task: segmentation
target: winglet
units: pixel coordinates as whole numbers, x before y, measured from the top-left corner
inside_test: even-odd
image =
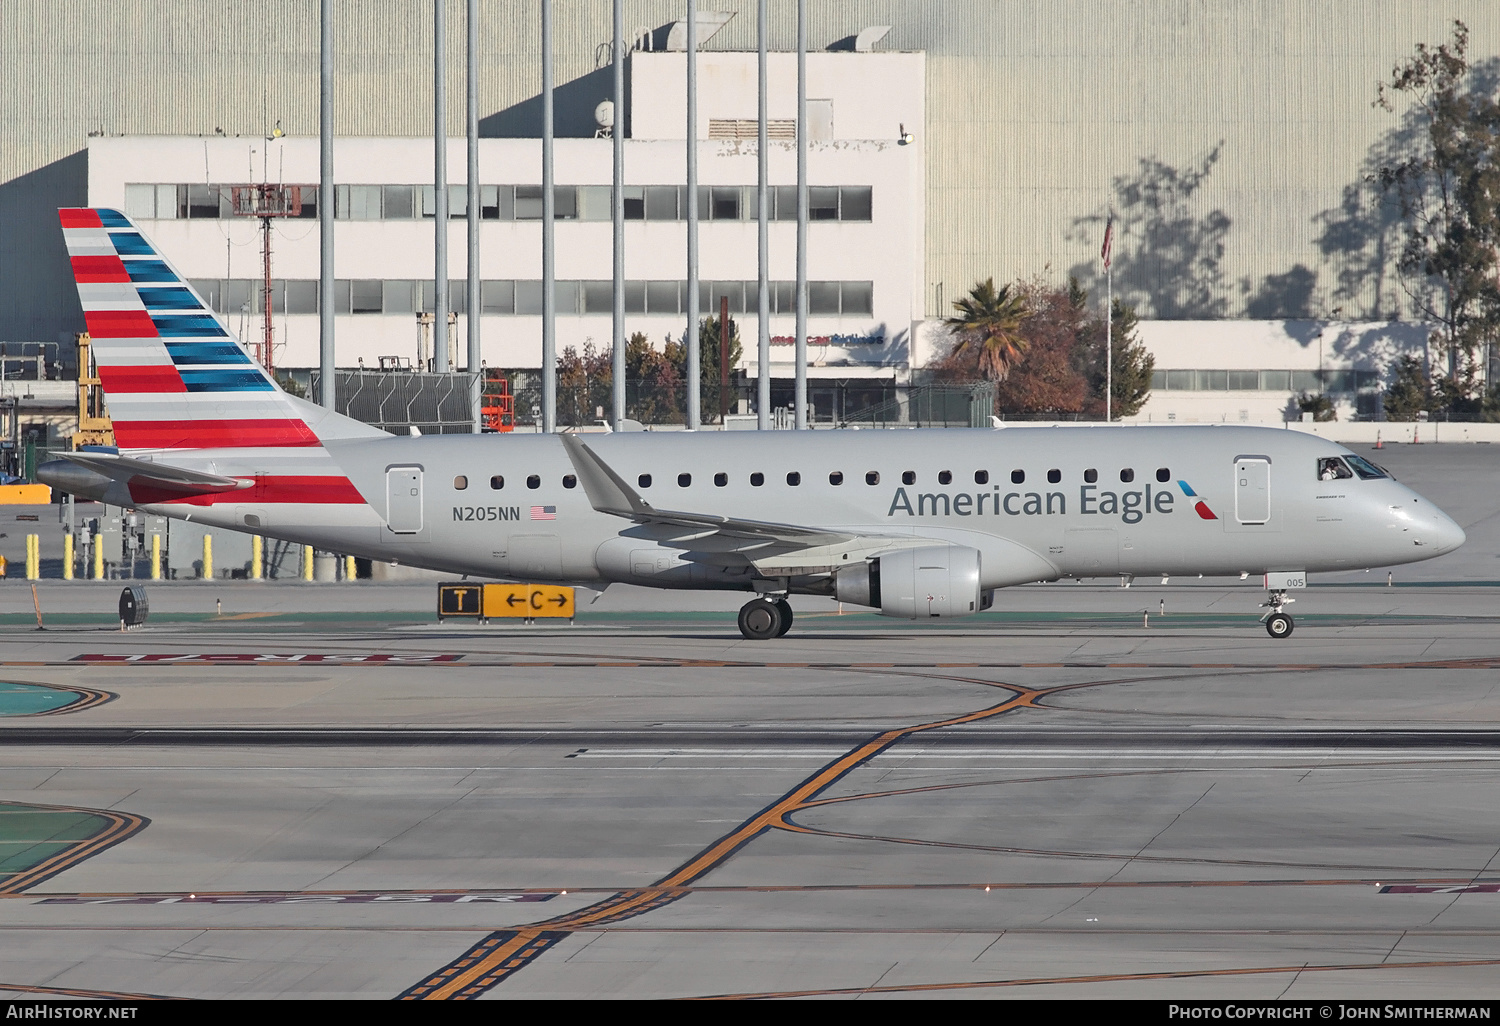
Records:
[[[655,512],[652,507],[576,435],[564,432],[559,437],[594,509],[598,511],[618,516],[633,517],[649,516]]]

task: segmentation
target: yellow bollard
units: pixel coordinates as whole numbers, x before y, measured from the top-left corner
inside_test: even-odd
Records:
[[[95,580],[105,580],[105,565],[102,533],[96,533],[93,537],[93,576]]]
[[[304,581],[312,581],[314,578],[314,551],[312,545],[305,545],[303,553],[302,577]]]
[[[151,545],[151,580],[161,580],[161,538],[160,534],[153,534]]]
[[[352,581],[356,579],[357,575],[355,557],[351,556],[344,556],[345,580]]]
[[[74,566],[74,537],[70,530],[64,537],[63,576],[65,580],[73,580],[75,575]]]
[[[205,534],[203,540],[202,578],[206,580],[214,578],[212,546],[212,538],[211,534]]]
[[[27,580],[39,580],[39,534],[27,534]]]
[[[263,547],[263,538],[258,535],[252,535],[252,554],[250,572],[251,579],[258,580],[262,579]]]

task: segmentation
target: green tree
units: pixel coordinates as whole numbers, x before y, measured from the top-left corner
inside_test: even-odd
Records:
[[[952,356],[961,357],[971,349],[977,351],[977,366],[987,380],[1004,381],[1011,370],[1024,356],[1030,343],[1021,330],[1023,323],[1032,315],[1020,290],[1013,293],[1009,285],[996,289],[991,278],[974,286],[968,296],[952,302],[956,315],[944,321],[955,340]]]
[[[1140,341],[1138,335],[1138,320],[1134,308],[1116,298],[1111,313],[1110,347],[1112,351],[1112,368],[1106,366],[1105,351],[1105,332],[1102,318],[1092,317],[1083,327],[1075,353],[1075,364],[1088,383],[1089,399],[1086,408],[1091,415],[1103,418],[1105,414],[1104,392],[1112,369],[1110,413],[1116,418],[1134,416],[1149,398],[1154,368],[1154,358]],[[1074,277],[1069,284],[1069,293],[1075,303],[1085,304],[1088,296]]]
[[[1321,393],[1304,393],[1299,394],[1297,401],[1298,408],[1301,413],[1311,413],[1315,422],[1334,422],[1337,418],[1335,404],[1328,395]]]
[[[1451,41],[1433,48],[1420,43],[1412,57],[1394,67],[1390,82],[1381,84],[1375,105],[1394,113],[1399,95],[1423,130],[1418,148],[1376,169],[1374,177],[1383,190],[1398,197],[1406,237],[1398,265],[1418,316],[1441,324],[1441,331],[1434,339],[1447,359],[1447,379],[1439,390],[1440,398],[1461,403],[1481,398],[1480,353],[1500,336],[1500,284],[1496,284],[1497,250],[1500,246],[1500,107],[1495,80],[1473,76],[1467,56],[1468,29],[1456,20]]]
[[[699,328],[700,384],[700,417],[702,423],[715,423],[719,421],[720,399],[720,337],[719,318],[711,316],[701,320]],[[729,409],[733,413],[737,373],[735,369],[741,359],[742,351],[738,323],[731,317],[728,322],[729,328]],[[686,361],[686,347],[679,344],[667,348],[668,359],[674,364],[679,378],[685,382],[687,378]]]
[[[1384,395],[1384,414],[1386,420],[1396,422],[1409,422],[1417,420],[1419,411],[1431,409],[1433,398],[1432,386],[1424,370],[1422,361],[1415,356],[1403,356],[1398,364],[1394,380]]]

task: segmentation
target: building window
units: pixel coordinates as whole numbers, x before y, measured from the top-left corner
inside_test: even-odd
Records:
[[[351,284],[351,314],[380,314],[383,309],[383,282],[376,280],[352,280]]]

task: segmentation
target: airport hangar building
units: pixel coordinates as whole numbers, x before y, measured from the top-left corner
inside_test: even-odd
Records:
[[[1128,5],[1089,0],[1040,5],[892,2],[810,4],[809,172],[814,191],[809,247],[813,378],[903,385],[943,343],[934,323],[975,280],[1076,276],[1101,300],[1100,235],[1107,205],[1116,208],[1115,290],[1142,313],[1144,338],[1157,357],[1158,386],[1143,419],[1279,421],[1291,395],[1316,383],[1340,392],[1346,412],[1426,338],[1394,274],[1395,229],[1364,183],[1403,120],[1371,105],[1376,86],[1416,44],[1446,41],[1456,17],[1469,26],[1471,57],[1491,61],[1500,49],[1500,11],[1487,3],[1184,0]],[[131,211],[247,341],[259,336],[259,238],[255,221],[230,217],[217,187],[256,181],[316,182],[319,24],[316,4],[165,1],[124,8],[35,1],[8,5],[7,77],[0,113],[0,340],[63,342],[83,325],[53,212],[58,205],[113,204]],[[417,353],[416,312],[431,305],[432,23],[430,4],[335,2],[336,337],[339,366]],[[540,26],[536,2],[489,0],[479,4],[484,357],[491,366],[539,365]],[[680,336],[684,314],[684,103],[679,3],[627,2],[627,332]],[[609,4],[558,5],[554,17],[558,206],[558,346],[609,345],[609,140],[597,137],[596,106],[611,95]],[[702,312],[728,294],[733,310],[755,310],[755,3],[700,6],[699,122]],[[795,4],[770,5],[773,337],[791,336],[792,225],[785,220],[793,157]],[[276,363],[289,369],[316,365],[317,211],[275,225]],[[464,4],[451,0],[447,14],[449,174],[453,189],[449,274],[463,274]],[[873,25],[891,26],[872,53],[855,50],[857,33]],[[773,376],[791,375],[789,345],[773,347]],[[755,372],[753,312],[744,326],[747,371]]]

